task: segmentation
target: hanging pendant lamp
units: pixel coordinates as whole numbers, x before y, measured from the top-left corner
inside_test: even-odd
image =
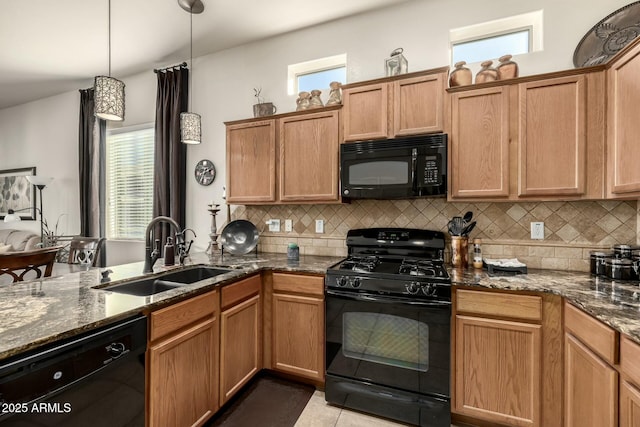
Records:
[[[111,77],[111,0],[108,0],[108,49],[109,59],[108,76],[96,76],[94,82],[95,116],[101,119],[112,121],[123,121],[125,112],[125,84],[119,80]]]
[[[201,144],[201,115],[191,112],[184,112],[180,114],[181,136],[181,141],[186,144]],[[190,13],[190,65],[191,69],[189,73],[189,78],[190,82],[189,89],[189,102],[190,106],[189,110],[192,110],[192,92],[193,58],[193,33],[192,28],[193,14],[198,14],[203,12],[204,6],[201,0],[178,0],[179,7]]]

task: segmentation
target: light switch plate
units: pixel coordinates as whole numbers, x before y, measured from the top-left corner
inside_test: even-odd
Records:
[[[272,232],[280,232],[280,220],[278,219],[270,219],[269,222],[269,231]]]
[[[324,233],[324,220],[320,219],[319,219],[315,221],[315,232],[318,233]]]
[[[531,231],[531,239],[540,240],[544,240],[544,222],[532,222],[530,223]]]
[[[292,230],[292,220],[290,219],[286,219],[284,225],[285,232],[291,232]]]

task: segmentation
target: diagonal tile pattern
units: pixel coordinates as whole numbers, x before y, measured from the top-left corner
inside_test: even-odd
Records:
[[[635,244],[637,225],[637,201],[595,201],[495,203],[481,202],[447,202],[444,198],[426,199],[403,200],[368,200],[354,201],[349,204],[311,205],[236,206],[232,214],[233,219],[243,218],[253,222],[262,231],[267,220],[271,218],[292,219],[294,232],[288,233],[264,233],[261,237],[261,250],[269,252],[286,252],[286,243],[298,241],[302,254],[335,255],[341,256],[347,253],[343,242],[348,230],[357,228],[380,227],[403,227],[442,230],[446,232],[449,219],[454,216],[461,216],[468,210],[473,212],[477,225],[470,238],[482,238],[488,255],[505,256],[505,247],[520,247],[518,253],[526,252],[531,256],[532,266],[550,265],[547,259],[543,264],[540,247],[548,249],[546,258],[551,259],[556,257],[554,248],[582,249],[582,257],[561,263],[572,269],[583,270],[589,266],[584,262],[588,257],[588,249],[607,248],[616,243]],[[541,241],[530,240],[530,224],[534,221],[543,221],[545,225],[545,239]],[[325,223],[325,234],[315,234],[315,219],[323,219]]]

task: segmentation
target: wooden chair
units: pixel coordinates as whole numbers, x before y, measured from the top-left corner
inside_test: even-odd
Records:
[[[74,236],[70,242],[68,264],[90,264],[95,267],[99,259],[100,252],[106,238],[98,238],[78,236]]]
[[[55,246],[36,250],[7,253],[0,255],[0,277],[7,275],[11,277],[13,283],[28,280],[32,280],[51,276],[57,252],[61,249],[61,246]],[[35,272],[35,278],[24,278],[30,272]],[[42,268],[44,266],[44,276]]]

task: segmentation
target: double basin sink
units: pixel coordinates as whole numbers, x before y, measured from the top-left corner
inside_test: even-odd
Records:
[[[184,285],[190,284],[215,277],[234,270],[228,269],[212,267],[195,267],[186,269],[167,273],[149,278],[145,278],[128,282],[102,287],[101,289],[113,292],[139,296],[148,296],[180,287]]]

